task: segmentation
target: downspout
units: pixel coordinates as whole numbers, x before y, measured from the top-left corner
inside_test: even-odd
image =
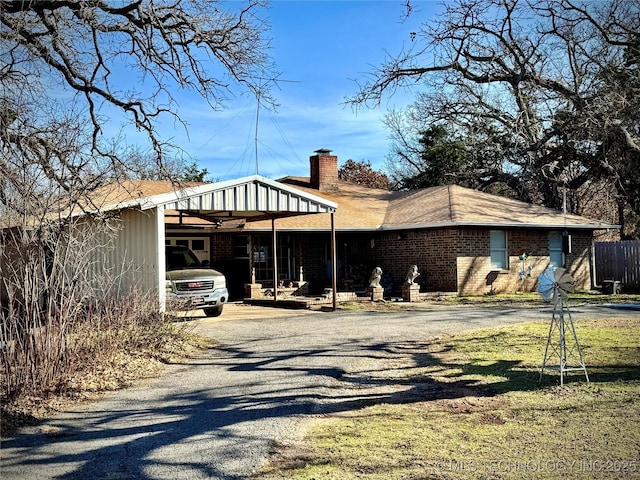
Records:
[[[165,210],[164,206],[158,206],[155,208],[156,212],[156,218],[155,247],[157,259],[157,269],[156,276],[158,296],[158,304],[159,312],[163,315],[166,311],[166,270],[165,247]]]
[[[598,283],[596,265],[596,259],[595,257],[596,253],[595,246],[595,242],[592,237],[591,246],[591,267],[592,275],[591,273],[592,281],[592,288],[599,289],[601,288],[601,285]]]

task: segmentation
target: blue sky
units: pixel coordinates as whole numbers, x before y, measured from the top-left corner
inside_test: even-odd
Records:
[[[395,95],[384,100],[381,106],[375,109],[360,109],[356,112],[344,104],[344,98],[357,92],[357,82],[382,63],[387,52],[392,55],[411,45],[409,33],[440,9],[440,4],[430,0],[412,1],[418,11],[406,21],[401,20],[404,10],[403,0],[319,1],[273,0],[266,14],[271,24],[271,53],[283,80],[273,92],[280,106],[275,112],[261,108],[258,123],[258,173],[270,178],[278,178],[288,175],[308,176],[309,156],[318,148],[329,148],[338,156],[340,166],[348,159],[370,162],[375,169],[383,170],[388,150],[388,134],[380,121],[389,107],[406,105],[411,99],[407,96]],[[202,100],[188,99],[180,103],[179,113],[189,124],[189,137],[180,129],[172,129],[169,134],[202,168],[206,168],[213,179],[228,179],[256,173],[255,127],[257,101],[249,95],[239,95],[222,111],[211,111]]]

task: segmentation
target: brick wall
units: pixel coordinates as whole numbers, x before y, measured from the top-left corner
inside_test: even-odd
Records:
[[[461,229],[459,232],[460,243],[458,249],[458,255],[456,261],[456,283],[458,292],[462,294],[481,293],[486,293],[487,274],[490,269],[489,248],[489,231],[482,229]]]
[[[382,268],[384,272],[392,277],[395,293],[398,293],[407,273],[413,264],[417,265],[420,275],[416,280],[422,291],[436,291],[447,292],[456,291],[456,256],[459,238],[457,229],[435,229],[431,230],[390,232],[380,235],[375,239],[375,246],[372,253],[376,264]]]
[[[566,256],[566,260],[569,272],[576,281],[576,289],[581,290],[588,290],[593,287],[592,282],[591,268],[592,260],[592,234],[588,231],[572,232],[572,253]]]
[[[221,233],[212,235],[211,247],[212,257],[212,263],[229,261],[233,259],[232,238],[231,234],[225,233]]]
[[[523,291],[535,291],[538,277],[549,265],[549,249],[548,230],[507,230],[509,269],[497,273],[490,268],[489,247],[489,230],[477,228],[443,228],[418,231],[406,231],[375,233],[337,233],[339,291],[364,289],[372,269],[378,265],[383,271],[383,279],[389,288],[384,295],[399,295],[401,286],[410,267],[417,264],[420,275],[416,281],[420,286],[421,292],[457,292],[463,295],[477,295]],[[328,259],[330,254],[330,233],[310,233],[296,234],[295,252],[304,271],[304,279],[309,282],[312,293],[321,292],[324,287],[330,287]],[[572,232],[572,245],[573,253],[566,256],[568,270],[575,280],[577,290],[591,289],[590,259],[591,235],[590,231]],[[213,257],[217,262],[232,258],[232,243],[230,234],[216,234],[213,243]],[[525,262],[532,267],[531,277],[521,282],[518,273],[522,266],[519,256],[522,249],[531,255]]]
[[[457,260],[457,277],[459,295],[479,295],[491,293],[511,293],[519,291],[536,291],[538,277],[549,265],[549,232],[544,230],[524,229],[507,230],[508,269],[500,272],[493,271],[490,266],[489,251],[489,230],[479,229],[461,229],[460,254]],[[573,253],[566,256],[567,269],[576,281],[576,289],[583,290],[591,288],[590,269],[590,255],[591,235],[589,231],[572,232]],[[530,277],[520,281],[519,270],[527,271],[531,265]],[[523,262],[518,258],[523,250],[531,255]]]
[[[310,157],[310,182],[313,187],[321,191],[326,190],[334,190],[338,188],[338,157],[324,153],[320,153]]]

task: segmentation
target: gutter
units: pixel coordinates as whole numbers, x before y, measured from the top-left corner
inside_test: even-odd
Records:
[[[558,224],[538,224],[498,223],[455,222],[454,222],[440,222],[436,223],[394,226],[391,227],[382,225],[367,227],[336,227],[336,232],[388,232],[412,230],[421,230],[437,228],[466,227],[476,227],[497,229],[514,228],[534,228],[550,230],[611,230],[621,228],[617,225],[604,225],[580,224],[567,226]],[[329,229],[325,227],[281,227],[278,231],[301,232],[327,232]],[[245,226],[244,231],[250,232],[271,231],[267,228],[246,228]]]
[[[399,230],[422,229],[444,227],[479,227],[499,229],[510,228],[537,228],[548,229],[585,230],[605,230],[620,229],[620,225],[596,224],[574,224],[570,225],[551,223],[521,223],[513,222],[509,223],[499,222],[454,222],[449,221],[445,222],[391,226],[380,225],[376,230],[389,231]]]
[[[595,249],[595,242],[592,238],[591,247],[591,267],[592,277],[591,279],[592,283],[592,287],[598,289],[602,288],[602,285],[598,283],[596,266]]]

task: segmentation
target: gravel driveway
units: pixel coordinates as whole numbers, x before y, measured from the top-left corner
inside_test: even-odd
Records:
[[[41,426],[28,428],[2,443],[0,477],[5,480],[20,479],[235,479],[246,478],[266,461],[274,442],[285,443],[295,441],[318,413],[330,411],[344,411],[375,403],[394,401],[403,396],[416,395],[405,382],[376,379],[376,370],[382,363],[411,364],[412,358],[429,339],[451,332],[529,320],[550,318],[550,309],[466,307],[434,307],[428,310],[397,313],[280,311],[273,309],[240,305],[228,305],[220,319],[197,318],[197,332],[218,340],[219,346],[186,364],[168,366],[164,375],[136,387],[108,394],[102,401],[76,407]],[[573,318],[637,314],[633,312],[602,307],[572,307]]]

